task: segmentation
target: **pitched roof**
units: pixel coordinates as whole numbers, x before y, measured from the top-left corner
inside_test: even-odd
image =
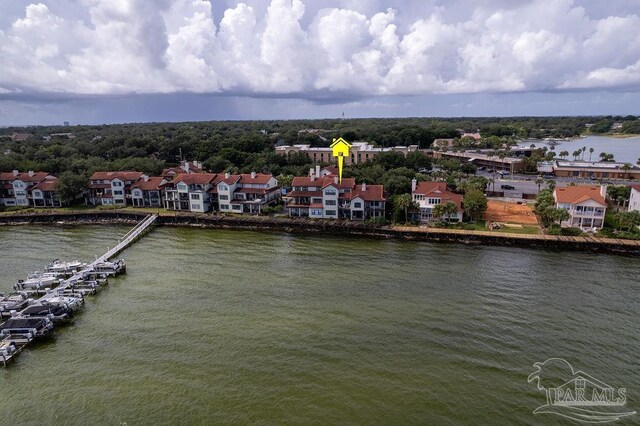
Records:
[[[108,180],[119,179],[125,181],[135,181],[141,178],[143,174],[142,172],[134,171],[104,171],[100,172],[94,172],[90,178],[92,180]]]
[[[640,191],[640,184],[636,184],[634,185],[630,185],[631,188],[636,190],[639,191]]]
[[[7,181],[11,182],[17,180],[25,182],[35,182],[37,183],[49,177],[54,177],[46,172],[36,172],[31,175],[25,172],[15,175],[11,172],[7,172],[5,173],[0,173],[0,181]]]
[[[265,174],[257,173],[253,178],[251,174],[240,174],[241,178],[240,183],[243,184],[267,184],[273,176],[272,174]]]
[[[32,190],[37,189],[44,191],[55,191],[57,187],[58,180],[59,179],[55,177],[51,177],[46,179],[35,185],[32,189]]]
[[[231,185],[237,183],[241,178],[241,176],[239,175],[230,175],[229,177],[225,177],[221,182],[223,182],[228,185]]]
[[[182,182],[188,185],[197,184],[204,185],[212,183],[215,181],[218,175],[211,173],[196,173],[192,174],[181,174],[177,176],[173,179],[172,183],[178,183]]]
[[[557,203],[575,204],[583,202],[588,200],[592,200],[604,206],[606,205],[604,196],[601,193],[601,186],[568,186],[561,188],[555,188],[554,193],[554,197]]]
[[[132,185],[131,188],[138,188],[142,190],[155,190],[159,189],[159,186],[163,183],[164,179],[163,177],[150,177],[146,180],[142,179]]]
[[[442,203],[451,202],[455,203],[460,211],[462,208],[463,195],[457,194],[449,190],[445,182],[418,182],[416,188],[412,193],[424,195],[426,197],[434,197],[440,198]]]
[[[362,185],[357,185],[351,197],[352,200],[357,197],[361,198],[365,201],[387,201],[384,197],[384,189],[383,185],[365,185],[365,189],[362,188]]]

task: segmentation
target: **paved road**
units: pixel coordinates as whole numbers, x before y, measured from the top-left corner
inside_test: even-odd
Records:
[[[502,176],[495,174],[495,191],[502,191],[501,185],[510,185],[514,187],[514,190],[505,190],[505,196],[511,196],[518,197],[521,193],[533,194],[537,194],[538,190],[538,186],[535,181],[537,177],[530,175],[521,175],[517,174]],[[571,178],[551,177],[549,178],[544,178],[544,182],[540,187],[541,190],[547,188],[547,180],[554,180],[557,187],[565,187],[572,183],[597,185],[602,183],[610,185],[628,185],[638,181],[618,180],[607,180],[603,183],[598,180]],[[481,171],[476,174],[490,178],[494,177],[492,172]],[[488,188],[493,189],[491,183]]]

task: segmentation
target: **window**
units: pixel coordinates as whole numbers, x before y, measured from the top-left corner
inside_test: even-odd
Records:
[[[115,195],[121,195],[119,196],[123,195],[123,191],[121,190],[114,190],[113,193]]]
[[[201,210],[201,205],[199,204],[191,204],[191,210]]]
[[[334,196],[336,195],[336,191],[334,190],[326,190],[325,193],[325,195],[329,195]]]
[[[329,205],[334,206],[336,205],[336,200],[326,200],[325,203],[325,205]]]
[[[354,208],[358,208],[358,209],[362,207],[362,203],[360,202],[355,202],[354,204]]]
[[[321,216],[322,214],[322,210],[316,209],[312,209],[310,214],[312,215],[310,216]]]
[[[229,187],[225,184],[221,184],[220,186],[219,184],[219,189],[223,191],[228,191]]]
[[[113,187],[122,187],[122,182],[118,181],[113,181],[112,184]]]
[[[179,183],[177,186],[177,189],[180,191],[187,191],[188,189],[187,185],[183,183]]]
[[[440,204],[441,200],[438,198],[429,198],[427,203],[433,205]]]
[[[227,210],[229,209],[229,205],[223,204],[221,206],[220,204],[220,209],[223,210]]]
[[[227,200],[229,199],[228,195],[219,195],[219,200]]]
[[[233,205],[232,208],[234,210],[241,210],[242,206],[240,205]]]
[[[326,215],[331,216],[332,216],[336,215],[336,210],[326,210]]]
[[[417,201],[423,201],[424,199],[424,195],[422,194],[414,194],[414,200]]]
[[[200,200],[200,194],[190,194],[191,201],[192,200]]]

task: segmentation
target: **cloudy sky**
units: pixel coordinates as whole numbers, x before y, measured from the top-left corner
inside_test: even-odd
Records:
[[[41,1],[5,0],[0,3],[0,124],[98,123],[154,121],[339,117],[417,116],[638,114],[640,79],[640,0],[265,0],[225,1],[189,0],[59,0]]]

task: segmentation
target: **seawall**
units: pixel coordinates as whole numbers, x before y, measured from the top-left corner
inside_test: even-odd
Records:
[[[640,241],[584,236],[579,237],[544,235],[513,234],[488,231],[475,231],[397,226],[378,226],[360,222],[303,219],[278,218],[255,216],[222,216],[206,214],[184,213],[175,214],[163,212],[156,222],[158,226],[173,226],[264,231],[275,231],[384,238],[394,238],[421,241],[444,242],[540,248],[558,250],[623,253],[640,255]],[[144,219],[148,213],[138,212],[98,211],[87,212],[43,213],[0,215],[0,226],[40,224],[59,225],[106,224],[134,224]]]

